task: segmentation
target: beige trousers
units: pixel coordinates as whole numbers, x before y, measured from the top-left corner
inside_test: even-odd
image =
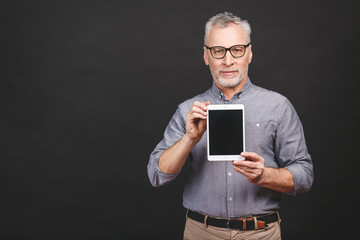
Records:
[[[239,230],[234,230],[225,228],[221,228],[210,226],[206,226],[202,223],[200,223],[189,218],[187,218],[185,226],[184,235],[184,240],[224,240],[222,239],[231,240],[260,240],[258,239],[265,240],[281,240],[280,221],[268,224],[268,226],[266,229],[250,230],[243,231]]]

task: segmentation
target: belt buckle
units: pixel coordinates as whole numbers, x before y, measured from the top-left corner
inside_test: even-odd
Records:
[[[237,221],[242,222],[243,226],[242,224],[242,229],[240,227],[239,230],[247,230],[246,229],[246,224],[247,220],[246,218],[232,219],[228,218],[227,221],[226,225],[228,229],[232,229],[234,228],[230,228],[229,224],[231,220],[233,220]]]
[[[266,222],[261,220],[258,220],[256,216],[251,216],[249,217],[245,217],[233,219],[229,218],[227,220],[226,225],[228,229],[234,229],[229,226],[231,220],[233,220],[237,221],[241,224],[242,222],[242,229],[241,229],[241,225],[238,227],[240,227],[239,230],[253,230],[263,229],[267,229],[267,227],[268,227]],[[250,221],[254,222],[254,229],[250,228],[251,229],[247,229],[247,222]]]

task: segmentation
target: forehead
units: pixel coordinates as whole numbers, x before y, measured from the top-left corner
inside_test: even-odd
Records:
[[[244,30],[241,25],[231,23],[224,27],[214,26],[210,29],[209,34],[207,38],[207,45],[212,46],[219,46],[230,47],[234,45],[241,44],[248,44],[246,34]]]

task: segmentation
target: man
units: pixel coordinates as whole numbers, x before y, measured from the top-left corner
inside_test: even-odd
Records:
[[[280,228],[280,219],[278,211],[281,193],[293,194],[307,192],[311,187],[313,180],[312,161],[307,149],[301,123],[291,103],[283,95],[255,86],[248,77],[248,68],[253,56],[250,40],[251,29],[247,21],[242,20],[230,13],[225,12],[214,16],[206,23],[204,42],[204,62],[209,66],[213,79],[213,86],[207,91],[180,104],[165,130],[164,137],[151,154],[148,166],[148,175],[153,186],[161,186],[175,179],[188,158],[191,163],[183,194],[183,206],[188,209],[184,234],[184,239],[281,239]],[[207,160],[206,139],[206,109],[209,104],[243,104],[245,108],[245,139],[247,152],[240,153],[246,161],[235,161],[211,162]]]

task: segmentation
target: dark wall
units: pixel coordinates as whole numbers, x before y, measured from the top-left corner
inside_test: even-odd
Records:
[[[358,170],[359,126],[358,67],[360,31],[357,1],[206,1],[170,1],[4,1],[0,2],[1,48],[0,94],[1,98],[0,213],[0,239],[181,239],[184,223],[184,211],[181,205],[184,173],[172,184],[156,189],[150,186],[146,170],[149,154],[160,140],[167,124],[179,103],[209,88],[212,82],[210,74],[202,59],[203,28],[207,19],[218,12],[230,11],[249,21],[253,29],[252,39],[254,56],[249,75],[253,83],[278,92],[288,97],[295,107],[303,123],[308,147],[314,161],[315,181],[312,189],[308,194],[291,197],[284,196],[281,208],[283,239],[349,239],[357,225],[348,219],[357,212],[356,187]]]

